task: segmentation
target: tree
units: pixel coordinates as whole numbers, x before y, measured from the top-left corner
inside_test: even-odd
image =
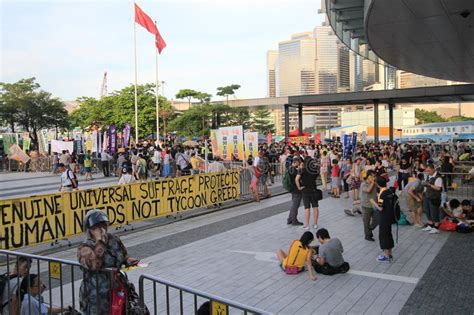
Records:
[[[1,108],[0,109],[0,119],[10,125],[12,132],[15,131],[15,124],[21,126],[25,131],[29,132],[34,140],[37,141],[36,131],[45,128],[68,128],[67,113],[62,102],[57,98],[52,97],[50,93],[39,89],[40,85],[36,82],[35,78],[27,78],[11,84],[7,83],[0,83],[1,90],[0,99]]]
[[[252,128],[262,134],[267,134],[269,131],[273,133],[275,132],[275,126],[273,120],[272,122],[271,113],[264,107],[258,107],[252,114]]]
[[[233,95],[235,94],[235,90],[239,89],[241,86],[237,84],[233,84],[229,86],[219,87],[217,88],[218,92],[216,94],[219,96],[225,96],[226,98],[226,103],[228,106],[228,103],[229,95]]]
[[[451,116],[453,117],[449,117],[448,120],[449,121],[451,122],[464,121],[474,120],[474,117],[458,116]]]
[[[188,98],[189,108],[191,108],[191,100],[192,98],[196,98],[202,94],[203,93],[190,89],[182,89],[176,94],[176,98],[181,99]]]
[[[193,97],[201,102],[201,104],[208,103],[210,102],[212,95],[207,93],[199,92],[198,93],[198,94]]]
[[[432,111],[428,111],[420,109],[415,109],[415,117],[417,121],[417,123],[421,124],[430,123],[441,122],[445,122],[446,120],[437,113]]]
[[[211,126],[210,121],[211,121],[212,105],[208,104],[204,104],[198,107],[193,107],[187,110],[177,117],[170,122],[170,129],[177,132],[181,135],[188,136],[195,136],[208,134]]]
[[[99,100],[94,98],[79,98],[78,100],[82,105],[68,116],[72,127],[79,126],[85,129],[93,127],[106,127],[115,124],[117,128],[122,129],[126,123],[130,123],[133,128],[135,125],[134,110],[134,86],[127,86],[121,90],[115,91],[110,95]],[[146,84],[137,86],[138,108],[138,114],[139,136],[143,137],[156,131],[156,105],[154,84]],[[160,131],[165,133],[168,121],[174,117],[174,112],[171,105],[166,98],[159,96],[159,109]]]

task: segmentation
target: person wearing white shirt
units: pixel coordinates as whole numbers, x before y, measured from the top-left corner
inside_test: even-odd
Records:
[[[216,157],[215,161],[209,161],[209,163],[207,169],[207,173],[211,173],[224,172],[227,170],[225,166],[220,162],[218,157]]]
[[[61,192],[69,192],[73,190],[73,189],[77,187],[77,183],[75,178],[74,177],[74,173],[65,166],[64,164],[60,163],[58,167],[61,173],[61,184],[59,190]]]
[[[108,177],[110,176],[109,171],[109,161],[111,157],[108,154],[106,150],[105,150],[101,152],[101,161],[104,177]]]
[[[427,226],[422,230],[428,232],[431,234],[438,234],[439,232],[438,228],[440,219],[439,220],[440,215],[441,195],[442,191],[443,183],[442,179],[439,173],[437,172],[432,164],[429,164],[425,170],[428,175],[427,181],[422,182],[422,184],[425,188],[423,196],[423,210],[427,216]]]
[[[132,171],[131,169],[123,168],[122,171],[122,175],[120,178],[118,183],[119,185],[124,184],[130,184],[135,182],[136,180],[136,178],[132,175]]]

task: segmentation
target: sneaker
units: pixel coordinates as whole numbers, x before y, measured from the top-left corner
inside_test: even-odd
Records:
[[[371,236],[366,236],[365,239],[366,240],[368,241],[375,242],[375,239]]]
[[[315,223],[313,226],[313,229],[317,229],[318,227],[317,223],[316,225]]]
[[[292,226],[301,226],[304,224],[302,222],[298,221],[294,222],[293,221]]]
[[[422,231],[426,231],[430,232],[433,228],[430,226],[426,226],[426,227],[422,229]]]
[[[389,262],[392,262],[394,260],[393,255],[389,255]]]
[[[301,227],[305,230],[309,230],[310,228],[308,227],[310,226],[304,225]]]
[[[436,228],[432,228],[429,232],[429,234],[439,234],[439,230]]]
[[[358,209],[354,211],[356,212],[354,213],[360,214],[358,215],[362,215],[362,212]]]
[[[346,209],[344,210],[345,214],[346,214],[350,216],[355,216],[355,215],[353,211],[349,209]]]
[[[377,261],[380,262],[390,262],[390,257],[388,257],[384,255],[380,255],[377,257]]]

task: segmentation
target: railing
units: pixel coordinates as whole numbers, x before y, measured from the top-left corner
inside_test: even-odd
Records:
[[[444,190],[449,198],[466,199],[474,199],[474,174],[466,173],[441,173],[443,180],[443,186]]]
[[[79,309],[79,292],[80,280],[83,280],[81,266],[78,262],[42,256],[35,255],[12,251],[0,250],[0,274],[11,274],[19,263],[20,257],[31,260],[31,264],[29,270],[29,274],[36,270],[38,284],[46,279],[47,287],[48,290],[42,294],[44,301],[49,301],[44,304],[49,308],[56,306],[64,310],[64,313],[68,313],[68,309],[70,310]],[[18,309],[16,313],[20,313],[21,298],[19,289],[10,296],[12,288],[9,280],[4,289],[7,293],[10,303],[4,306],[12,314],[12,303],[15,299],[19,302],[15,304]],[[100,275],[106,275],[110,281],[111,286],[113,278],[112,275],[113,270],[106,269],[93,272],[97,289],[96,296],[99,301],[99,284]],[[21,283],[19,276],[13,286],[20,288]],[[28,313],[31,313],[32,307],[31,299],[29,299],[28,308]],[[29,277],[23,277],[26,279],[28,288],[32,287]],[[101,303],[97,303],[97,313],[100,313],[101,307]],[[89,302],[91,303],[91,296],[88,296]],[[76,274],[80,274],[79,278]]]
[[[139,292],[141,307],[148,306],[152,314],[197,314],[200,305],[206,302],[210,303],[210,310],[209,314],[229,314],[229,311],[237,310],[246,314],[271,314],[262,310],[249,306],[195,289],[153,276],[147,275],[141,275],[139,279]],[[152,292],[152,297],[148,302],[146,298],[145,281],[152,282],[149,286]],[[179,303],[172,305],[171,301],[178,299]],[[159,291],[157,285],[164,287],[164,290]]]

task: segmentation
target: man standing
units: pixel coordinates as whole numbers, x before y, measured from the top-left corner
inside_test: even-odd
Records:
[[[421,183],[424,179],[424,173],[419,173],[416,177],[412,177],[408,178],[408,183],[404,186],[403,191],[404,195],[406,199],[408,210],[410,217],[410,223],[414,224],[417,227],[423,227],[421,220],[422,214],[422,195],[424,188]]]
[[[66,167],[63,163],[59,163],[59,169],[61,173],[61,184],[59,190],[61,192],[69,192],[76,188],[77,188],[77,181],[73,172]]]
[[[298,209],[301,203],[302,195],[301,191],[297,188],[295,180],[299,169],[302,164],[300,158],[294,158],[291,165],[288,169],[288,174],[291,180],[292,186],[291,191],[292,200],[292,204],[289,212],[289,216],[287,220],[287,224],[290,224],[294,226],[299,226],[304,224],[296,219],[298,214]]]
[[[427,231],[431,234],[439,234],[438,226],[439,228],[439,208],[441,204],[441,196],[443,183],[442,178],[438,172],[435,169],[433,164],[429,164],[426,168],[426,172],[428,175],[427,181],[421,182],[425,189],[422,202],[423,209],[427,216],[427,225],[422,231]]]
[[[373,230],[377,227],[379,219],[377,209],[375,211],[370,199],[376,200],[377,193],[376,188],[375,177],[375,173],[372,169],[366,172],[366,176],[361,184],[360,191],[360,195],[362,211],[362,214],[364,229],[365,240],[371,241],[375,241],[373,237]]]
[[[109,160],[110,158],[106,150],[103,150],[101,154],[101,163],[104,176],[104,177],[108,177],[110,176],[109,171]]]
[[[308,157],[304,160],[304,165],[301,171],[301,173],[296,176],[295,181],[296,187],[300,190],[302,194],[302,198],[305,209],[305,215],[303,229],[309,230],[310,214],[311,207],[313,207],[314,229],[318,228],[319,208],[318,200],[316,197],[316,187],[317,189],[316,181],[318,174],[316,164],[314,160]]]

